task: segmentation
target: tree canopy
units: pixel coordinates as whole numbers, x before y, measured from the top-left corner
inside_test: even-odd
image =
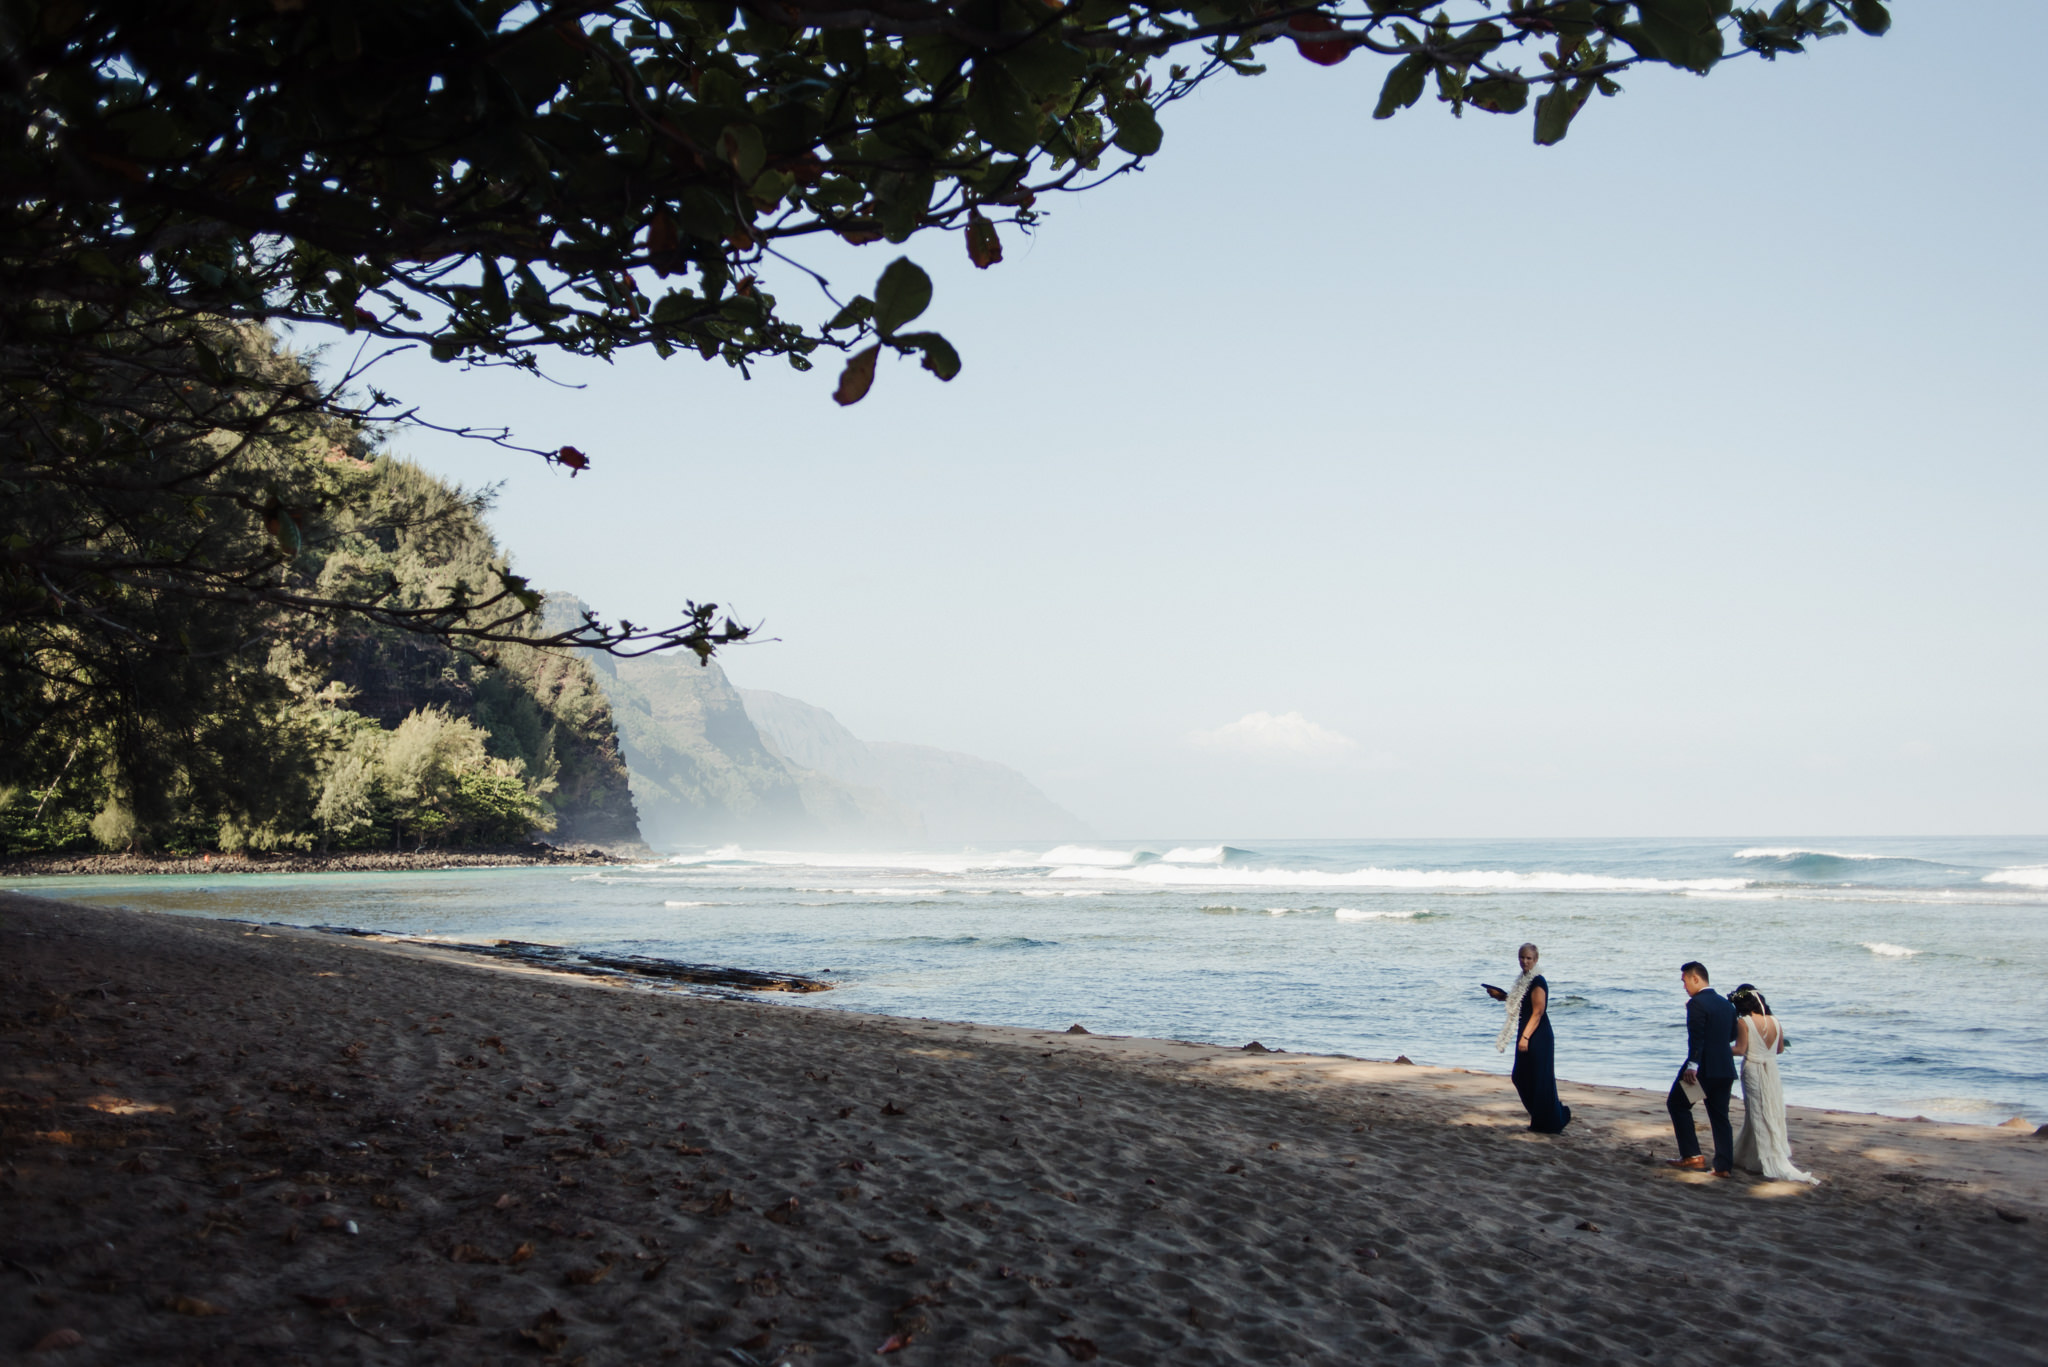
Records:
[[[352,521],[339,462],[365,460],[388,425],[430,421],[370,383],[378,355],[414,344],[449,362],[534,368],[551,352],[605,358],[633,346],[747,366],[772,357],[808,369],[821,350],[843,355],[835,398],[862,399],[886,348],[950,380],[963,362],[947,338],[914,327],[933,294],[928,274],[901,255],[864,291],[794,314],[768,288],[803,276],[805,243],[958,239],[976,267],[1000,262],[1006,233],[1031,230],[1046,197],[1100,186],[1162,151],[1161,110],[1224,74],[1253,74],[1274,45],[1319,66],[1377,63],[1376,119],[1434,98],[1455,112],[1528,118],[1537,144],[1557,143],[1590,100],[1638,66],[1708,73],[1735,55],[1771,60],[1851,27],[1879,35],[1891,22],[1881,0],[1431,0],[1309,4],[1264,0],[0,0],[0,184],[0,634],[0,664],[54,682],[38,704],[0,698],[10,732],[49,712],[65,689],[143,685],[146,659],[248,653],[277,621],[359,619],[485,652],[526,643],[710,652],[751,632],[711,604],[685,603],[676,627],[582,624],[538,636],[538,596],[500,562],[412,597],[395,578],[306,569],[308,545]],[[266,325],[330,324],[362,338],[357,360],[323,382],[278,355]],[[457,424],[450,429],[544,456],[573,475],[591,462],[576,446],[521,447],[509,432]]]
[[[745,363],[880,340],[950,378],[960,361],[941,337],[905,330],[929,301],[928,278],[906,264],[815,325],[789,318],[762,286],[763,268],[824,233],[856,243],[957,231],[977,266],[1001,259],[1002,224],[1028,225],[1042,196],[1094,186],[1162,150],[1160,110],[1222,73],[1255,73],[1262,47],[1281,42],[1323,66],[1362,54],[1385,65],[1374,118],[1415,106],[1430,89],[1454,110],[1529,117],[1537,143],[1559,142],[1583,107],[1634,66],[1661,65],[1704,74],[1737,53],[1772,59],[1851,26],[1881,34],[1890,22],[1881,0],[1797,0],[1743,7],[1726,0],[1363,0],[1348,7],[1269,0],[562,0],[5,0],[6,112],[15,129],[0,170],[18,195],[1,243],[7,297],[62,298],[100,309],[326,323],[430,347],[439,358],[527,364],[549,348],[602,356],[639,344]]]

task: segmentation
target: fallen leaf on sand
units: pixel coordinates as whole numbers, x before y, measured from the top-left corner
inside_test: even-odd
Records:
[[[1354,1250],[1355,1255],[1362,1260],[1376,1260],[1381,1256],[1376,1249],[1369,1247],[1362,1247]]]
[[[79,1331],[69,1328],[60,1328],[46,1335],[35,1343],[30,1351],[39,1353],[62,1350],[83,1345],[84,1337]]]
[[[1016,1270],[1008,1265],[1000,1265],[994,1270],[994,1275],[999,1279],[1010,1279],[1017,1275]]]
[[[1597,1233],[1601,1232],[1601,1227],[1589,1220],[1582,1220],[1576,1224],[1576,1229],[1587,1232]]]
[[[1994,1212],[1999,1219],[2006,1222],[2018,1224],[2027,1222],[2029,1218],[2026,1214],[2008,1211],[2002,1208],[1994,1207]]]
[[[1055,1337],[1055,1341],[1073,1360],[1085,1362],[1095,1360],[1099,1355],[1099,1349],[1090,1339],[1077,1335]]]
[[[884,1233],[875,1233],[861,1230],[861,1237],[868,1242],[873,1243],[888,1242],[891,1236]]]
[[[881,1109],[881,1114],[885,1116],[901,1116],[907,1113],[904,1109],[899,1108],[892,1102],[886,1102]]]
[[[783,1203],[779,1203],[765,1212],[765,1218],[772,1222],[786,1225],[792,1222],[798,1211],[799,1204],[797,1198],[792,1196]]]
[[[839,1162],[838,1167],[843,1170],[864,1171],[867,1166],[863,1160],[850,1158]]]
[[[890,1251],[884,1254],[885,1261],[901,1266],[914,1266],[918,1260],[917,1256],[914,1252],[899,1249]]]
[[[508,1265],[517,1265],[532,1258],[536,1252],[536,1246],[530,1241],[524,1241],[518,1245],[507,1260]]]
[[[1231,1164],[1225,1171],[1227,1175],[1233,1175],[1241,1173],[1245,1170],[1242,1164]]]
[[[317,1309],[327,1310],[344,1308],[348,1303],[348,1297],[339,1295],[324,1295],[300,1292],[296,1294],[296,1298],[307,1306]]]
[[[643,1271],[641,1278],[642,1282],[651,1282],[659,1277],[671,1260],[665,1257],[653,1263]]]
[[[1526,1349],[1528,1346],[1528,1340],[1520,1333],[1510,1331],[1506,1337],[1518,1347]]]
[[[601,1283],[615,1270],[616,1263],[606,1262],[595,1268],[587,1269],[572,1269],[566,1275],[567,1284],[586,1286]]]
[[[861,1189],[855,1185],[838,1188],[836,1194],[838,1200],[845,1201],[858,1199]]]
[[[493,1204],[495,1209],[504,1210],[518,1204],[518,1198],[509,1193],[500,1195]]]
[[[750,1352],[760,1352],[768,1348],[772,1340],[772,1331],[765,1330],[740,1342],[737,1346]]]
[[[1013,1353],[1004,1353],[997,1355],[991,1359],[991,1367],[1036,1367],[1036,1360],[1025,1354]]]
[[[451,1248],[449,1255],[451,1261],[459,1263],[497,1263],[499,1260],[477,1246],[466,1243],[458,1243]]]
[[[900,1334],[893,1334],[887,1339],[875,1350],[877,1355],[883,1355],[898,1352],[908,1346],[913,1336]]]
[[[180,1314],[197,1317],[218,1316],[227,1313],[224,1309],[200,1298],[185,1296],[175,1296],[167,1299],[164,1304],[165,1308]]]

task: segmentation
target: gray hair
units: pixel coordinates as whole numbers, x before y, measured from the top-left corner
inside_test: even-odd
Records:
[[[1517,952],[1519,958],[1520,950],[1527,950],[1540,956],[1540,951],[1534,942],[1526,942],[1519,947]]]

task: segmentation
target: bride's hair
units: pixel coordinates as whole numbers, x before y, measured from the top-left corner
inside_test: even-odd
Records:
[[[1772,1014],[1766,999],[1753,985],[1744,982],[1727,998],[1739,1016],[1758,1014],[1768,1016]]]

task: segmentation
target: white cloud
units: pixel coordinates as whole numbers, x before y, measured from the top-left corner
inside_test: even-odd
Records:
[[[1276,715],[1258,710],[1214,730],[1194,732],[1189,738],[1192,743],[1203,747],[1269,757],[1329,757],[1355,749],[1356,741],[1306,718],[1298,711]]]

